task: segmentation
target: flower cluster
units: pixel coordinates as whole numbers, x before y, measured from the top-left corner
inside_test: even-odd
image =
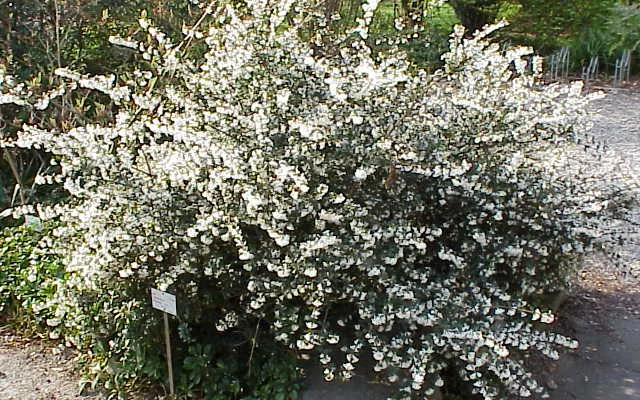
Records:
[[[0,105],[11,104],[19,106],[31,107],[37,110],[45,110],[49,105],[51,100],[61,96],[68,90],[67,85],[63,84],[44,93],[34,93],[28,85],[23,82],[18,83],[12,75],[8,73],[6,65],[0,64]],[[75,84],[71,89],[75,89]]]
[[[214,336],[268,322],[269,336],[306,358],[318,357],[327,379],[352,377],[363,352],[372,353],[376,371],[400,386],[402,397],[431,396],[444,382],[444,371],[452,367],[486,399],[544,392],[515,354],[534,350],[556,359],[560,348],[576,348],[577,342],[539,327],[554,317],[533,304],[533,296],[558,287],[584,252],[607,241],[598,224],[615,214],[606,201],[636,195],[638,185],[613,169],[607,177],[596,175],[594,150],[577,156],[574,149],[585,143],[586,103],[579,86],[541,86],[526,70],[527,49],[502,49],[486,40],[489,30],[465,40],[461,29],[453,33],[444,68],[432,74],[419,70],[399,51],[374,52],[360,35],[342,37],[331,43],[308,35],[295,21],[305,22],[304,2],[250,1],[247,13],[229,6],[216,11],[207,29],[198,29],[208,50],[201,59],[182,59],[182,46],[156,42],[143,49],[157,68],[133,73],[134,79],[119,86],[103,76],[90,80],[61,71],[63,75],[113,96],[121,108],[112,125],[86,125],[61,134],[27,127],[15,144],[26,147],[40,145],[53,153],[61,168],[54,180],[63,183],[72,200],[41,213],[58,216],[63,226],[53,232],[71,277],[69,285],[82,290],[152,285],[180,294],[181,302],[193,305],[184,318],[189,323],[208,327]],[[72,316],[59,311],[57,325]],[[374,12],[376,1],[368,1],[364,10]],[[199,37],[189,30],[189,41]]]

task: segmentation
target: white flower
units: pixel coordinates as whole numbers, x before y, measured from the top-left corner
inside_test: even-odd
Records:
[[[34,183],[38,185],[41,185],[46,184],[46,179],[41,175],[37,175],[34,180]]]
[[[495,350],[497,355],[502,358],[506,358],[509,354],[509,350],[504,346],[498,346],[494,347],[494,351]]]
[[[336,213],[330,212],[323,209],[323,210],[320,211],[319,217],[320,219],[333,224],[340,224],[342,217],[342,216]]]
[[[108,41],[112,44],[137,50],[139,46],[139,43],[135,41],[129,40],[116,36],[109,36]]]
[[[130,269],[126,269],[124,270],[120,270],[119,272],[119,276],[122,278],[127,278],[133,275],[134,271]]]
[[[304,270],[304,275],[311,278],[315,278],[317,275],[317,269],[313,267],[309,267]]]
[[[260,196],[253,194],[251,190],[243,192],[242,197],[246,201],[245,205],[247,214],[252,215],[256,213],[259,208],[263,203],[263,201]]]
[[[304,340],[297,340],[296,343],[296,347],[300,350],[311,350],[315,347],[314,344],[308,341]]]
[[[191,227],[192,228],[188,228],[186,233],[188,238],[194,238],[198,236],[198,231],[195,229]]]
[[[327,343],[333,345],[338,343],[339,341],[339,337],[336,335],[329,335],[326,340]]]
[[[253,309],[259,309],[265,304],[265,300],[267,300],[263,297],[259,297],[254,299],[250,302],[250,307]]]
[[[329,368],[325,368],[323,371],[323,375],[325,380],[329,382],[331,381],[335,378],[334,371],[334,370]]]
[[[290,237],[289,235],[277,233],[278,232],[269,231],[269,235],[273,238],[275,242],[278,246],[283,247],[287,246],[290,242]]]
[[[542,313],[540,317],[540,322],[544,323],[549,324],[553,323],[555,319],[554,315],[552,313],[546,312],[547,313]]]
[[[536,321],[540,319],[542,315],[540,310],[536,308],[533,313],[532,316],[532,321]]]
[[[242,261],[248,261],[253,259],[254,257],[254,255],[244,249],[240,249],[239,252],[238,259]]]
[[[288,104],[291,93],[288,89],[282,89],[277,92],[276,99],[277,106],[283,108]]]
[[[354,175],[354,179],[357,181],[362,181],[366,179],[368,175],[366,170],[362,168],[358,168],[355,173]]]
[[[481,246],[486,246],[487,244],[487,240],[485,235],[484,232],[475,232],[473,235],[473,239],[478,242]]]
[[[320,355],[320,363],[323,365],[325,365],[331,362],[331,357],[328,355],[323,353],[323,354]]]

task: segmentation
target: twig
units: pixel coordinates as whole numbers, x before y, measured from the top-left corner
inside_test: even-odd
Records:
[[[255,331],[254,336],[252,339],[252,345],[248,362],[248,377],[251,377],[252,367],[252,361],[256,345],[257,345],[257,338],[261,321],[261,319],[257,322]]]
[[[62,67],[61,62],[61,54],[60,31],[60,17],[59,12],[58,1],[54,0],[55,14],[55,23],[56,49],[56,57],[57,67],[60,68]]]
[[[17,185],[17,189],[20,196],[22,206],[26,204],[26,200],[25,195],[23,189],[22,180],[17,168],[15,159],[13,155],[9,150],[5,148],[4,151],[4,157],[9,164],[11,170]],[[14,197],[15,199],[15,194]],[[13,204],[13,199],[12,202]]]

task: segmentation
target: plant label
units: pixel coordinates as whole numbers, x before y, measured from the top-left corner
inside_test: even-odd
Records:
[[[176,296],[153,288],[152,288],[151,289],[152,307],[177,317],[176,306]]]
[[[42,230],[42,223],[40,219],[38,217],[30,215],[25,215],[25,224],[28,228],[36,231],[37,232],[41,232]]]

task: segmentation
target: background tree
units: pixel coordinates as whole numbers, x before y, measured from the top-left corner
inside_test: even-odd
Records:
[[[588,41],[590,33],[604,30],[607,24],[611,22],[615,5],[617,4],[617,0],[581,0],[567,1],[555,0],[551,1],[545,0],[527,0],[515,2],[520,10],[512,17],[511,24],[506,30],[506,35],[515,42],[533,46],[540,53],[547,54],[560,45],[573,41]]]
[[[448,2],[453,8],[462,25],[466,27],[470,34],[486,25],[496,21],[500,7],[506,1],[500,0],[449,0]]]

